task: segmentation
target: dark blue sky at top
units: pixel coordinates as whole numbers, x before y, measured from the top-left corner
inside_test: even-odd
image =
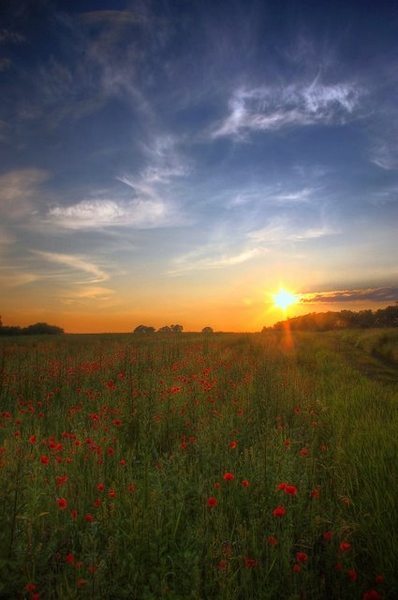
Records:
[[[11,264],[24,281],[39,281],[44,270],[60,278],[60,270],[98,272],[111,290],[121,283],[112,280],[110,272],[137,274],[143,259],[164,281],[177,276],[190,284],[194,273],[224,272],[226,285],[246,267],[254,282],[260,269],[274,281],[277,267],[296,272],[294,286],[305,292],[363,287],[370,299],[374,288],[389,288],[394,298],[398,273],[393,258],[396,248],[394,229],[398,215],[398,6],[396,2],[226,1],[18,1],[7,0],[0,8],[0,195],[3,278],[6,282]]]

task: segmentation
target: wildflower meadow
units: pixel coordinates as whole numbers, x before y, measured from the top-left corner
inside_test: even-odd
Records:
[[[398,385],[369,375],[354,357],[360,346],[339,332],[317,333],[270,331],[259,334],[194,334],[25,336],[0,339],[0,599],[61,600],[278,600],[370,600],[398,598]]]

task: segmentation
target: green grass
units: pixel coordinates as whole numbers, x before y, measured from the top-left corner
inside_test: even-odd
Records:
[[[0,598],[30,599],[189,600],[291,599],[332,600],[397,597],[398,517],[396,507],[398,472],[398,399],[395,385],[364,376],[359,358],[396,343],[391,331],[384,342],[380,331],[365,340],[359,332],[295,333],[290,344],[283,333],[269,332],[259,335],[215,334],[210,336],[187,334],[143,337],[120,335],[13,339],[1,340],[0,439]],[[356,347],[359,353],[347,360],[347,347]],[[274,516],[275,508],[283,507],[283,516]]]

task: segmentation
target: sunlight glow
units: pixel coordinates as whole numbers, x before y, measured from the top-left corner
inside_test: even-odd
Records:
[[[290,305],[295,304],[298,300],[297,296],[286,290],[281,288],[277,294],[273,296],[274,302],[277,307],[285,311]]]

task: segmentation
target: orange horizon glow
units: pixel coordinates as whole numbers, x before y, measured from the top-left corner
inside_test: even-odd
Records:
[[[251,304],[242,302],[207,304],[186,306],[179,310],[118,311],[98,312],[80,312],[47,310],[43,309],[39,310],[20,311],[2,310],[2,325],[7,326],[16,326],[25,327],[40,322],[60,327],[67,333],[86,334],[115,333],[130,333],[139,325],[153,326],[157,330],[164,325],[181,324],[184,332],[201,332],[203,328],[209,326],[216,332],[254,333],[287,319],[314,312],[338,311],[349,308],[347,303],[303,303],[298,299],[284,309],[277,305],[270,294],[265,302],[263,297],[258,299]],[[349,309],[354,310],[385,308],[386,302],[357,301],[350,304]]]

